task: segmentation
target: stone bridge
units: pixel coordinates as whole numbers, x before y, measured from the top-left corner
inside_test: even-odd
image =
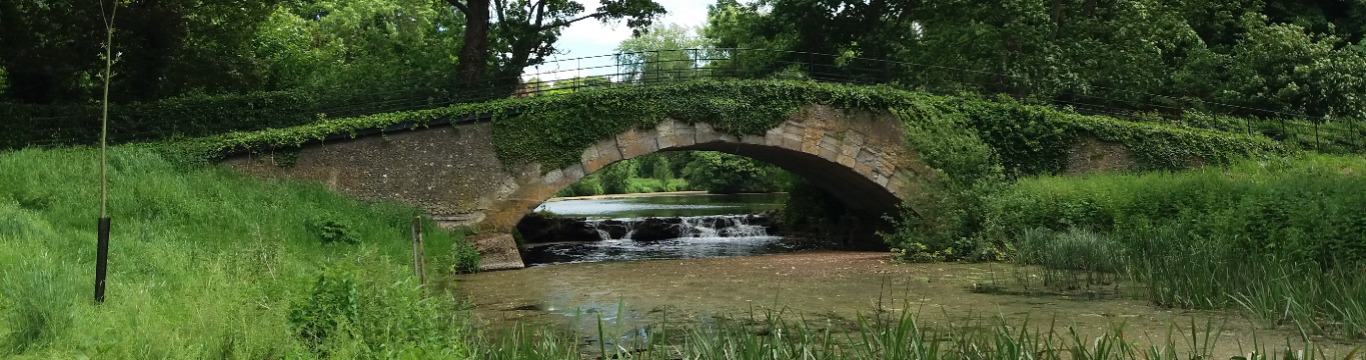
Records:
[[[774,164],[804,178],[842,200],[851,209],[874,219],[896,209],[897,204],[933,179],[934,174],[903,141],[903,123],[893,114],[837,110],[823,105],[807,105],[761,136],[727,134],[704,122],[689,123],[667,118],[651,128],[635,128],[602,140],[582,151],[577,164],[555,169],[545,169],[539,164],[508,164],[499,159],[494,150],[493,124],[486,122],[385,132],[382,136],[362,136],[305,145],[292,165],[278,166],[273,156],[241,155],[224,160],[235,171],[262,177],[285,177],[320,181],[330,189],[366,200],[388,200],[422,208],[446,228],[469,227],[486,234],[474,237],[486,255],[487,268],[516,268],[521,263],[509,234],[526,214],[564,188],[612,163],[659,151],[709,150],[739,155]],[[1113,149],[1083,141],[1073,156],[1085,162],[1110,157]]]
[[[303,146],[292,166],[278,166],[272,156],[241,155],[224,161],[236,171],[262,177],[287,177],[316,180],[334,190],[367,200],[389,200],[422,208],[445,227],[471,227],[482,232],[510,233],[523,216],[564,188],[587,175],[615,162],[659,151],[710,150],[744,156],[776,165],[825,189],[860,213],[875,217],[894,210],[900,200],[933,175],[917,158],[916,154],[902,145],[902,122],[890,113],[847,112],[813,104],[803,108],[762,136],[750,135],[739,136],[721,132],[704,122],[688,123],[667,118],[652,128],[636,128],[602,140],[582,152],[580,163],[557,169],[543,169],[540,164],[505,164],[495,155],[491,124],[487,122],[456,126],[436,126]]]

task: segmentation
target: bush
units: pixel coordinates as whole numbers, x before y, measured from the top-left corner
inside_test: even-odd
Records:
[[[321,215],[309,219],[305,224],[310,234],[325,244],[332,243],[357,244],[360,242],[356,235],[346,221],[337,218],[333,215]]]
[[[603,188],[600,183],[598,174],[592,174],[585,177],[556,193],[556,197],[588,196],[601,195],[605,193]]]
[[[458,240],[453,243],[451,253],[451,271],[454,273],[474,273],[479,271],[481,260],[481,255],[473,244],[468,241]],[[520,235],[514,227],[513,234],[515,239],[520,239]],[[523,245],[521,241],[518,241],[519,247]]]
[[[892,219],[897,225],[893,232],[881,234],[890,247],[904,250],[909,257],[917,259],[974,260],[1004,260],[1003,244],[990,242],[981,237],[981,232],[986,226],[987,201],[1006,184],[996,154],[967,124],[968,119],[961,115],[944,111],[933,105],[919,104],[892,111],[905,123],[906,141],[935,172],[934,181],[921,187],[919,193],[906,199],[898,218]]]

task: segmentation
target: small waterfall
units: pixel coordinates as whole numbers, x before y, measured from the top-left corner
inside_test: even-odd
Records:
[[[707,238],[711,239],[730,238],[747,238],[768,236],[768,223],[765,218],[748,215],[735,215],[731,216],[714,216],[667,218],[640,218],[597,220],[587,220],[584,224],[596,232],[601,240],[621,240],[636,239],[637,231],[643,228],[658,238],[661,231],[669,238]]]
[[[603,227],[601,221],[594,222],[589,222],[593,227],[598,234],[601,240],[613,240],[613,238],[609,232]]]
[[[625,234],[621,239],[631,239],[635,232],[635,228],[636,222],[632,221],[627,221],[629,222],[624,222]]]

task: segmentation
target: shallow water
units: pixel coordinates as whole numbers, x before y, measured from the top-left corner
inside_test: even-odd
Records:
[[[1148,339],[1144,345],[1169,338],[1189,339],[1192,325],[1213,336],[1212,356],[1246,355],[1254,338],[1264,344],[1299,344],[1298,334],[1287,325],[1275,328],[1248,319],[1237,312],[1191,311],[1156,307],[1142,299],[1142,288],[1114,281],[1115,275],[1092,277],[1077,273],[1072,284],[1043,283],[1056,277],[1043,276],[1038,269],[1002,264],[891,264],[889,254],[876,252],[795,251],[777,236],[715,236],[721,232],[700,231],[713,236],[685,236],[654,243],[618,239],[584,243],[538,245],[527,256],[528,262],[542,265],[521,270],[462,275],[456,277],[458,293],[475,303],[475,310],[491,327],[520,321],[573,330],[582,335],[586,346],[597,340],[598,321],[605,323],[603,337],[621,340],[651,336],[652,325],[680,327],[710,324],[722,318],[762,317],[773,311],[816,328],[849,331],[859,318],[915,314],[923,327],[934,329],[988,326],[993,317],[1002,317],[1012,326],[1052,329],[1066,336],[1070,326],[1086,340],[1122,325],[1128,340]],[[549,202],[540,209],[562,215],[600,219],[626,219],[638,217],[715,216],[751,213],[780,207],[781,193],[733,196],[693,195]],[[1341,349],[1358,345],[1317,338],[1319,344]],[[1177,340],[1175,344],[1189,348],[1191,341]]]
[[[846,329],[860,316],[867,318],[876,314],[898,316],[905,311],[915,312],[924,327],[960,326],[974,319],[977,325],[987,325],[990,318],[1001,315],[1016,327],[1028,320],[1031,327],[1053,328],[1064,333],[1070,325],[1084,336],[1093,337],[1122,324],[1129,339],[1188,338],[1192,320],[1198,329],[1213,325],[1214,355],[1244,354],[1255,333],[1259,341],[1281,344],[1297,335],[1289,328],[1263,328],[1235,313],[1158,308],[1138,296],[1137,289],[1120,284],[1086,285],[1063,291],[1040,284],[1041,278],[1034,269],[998,264],[891,264],[886,253],[811,251],[785,254],[717,259],[661,260],[554,265],[520,270],[457,276],[459,293],[473,301],[480,316],[491,323],[528,322],[558,327],[571,326],[591,342],[597,333],[597,319],[604,321],[609,337],[644,336],[649,325],[667,323],[673,327],[712,323],[719,317],[763,317],[766,311],[784,311],[790,320],[800,320],[812,325]]]
[[[787,195],[782,193],[762,193],[758,194],[731,194],[717,195],[711,194],[663,195],[625,198],[554,201],[543,203],[536,211],[547,211],[558,215],[572,217],[605,218],[674,217],[750,214],[779,209]]]

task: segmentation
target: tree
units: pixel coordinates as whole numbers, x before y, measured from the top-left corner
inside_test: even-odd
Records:
[[[1366,2],[1347,0],[1192,0],[1175,2],[1155,0],[1008,0],[989,2],[963,0],[929,1],[909,0],[761,0],[746,5],[734,0],[722,0],[710,8],[709,27],[702,33],[718,47],[765,48],[796,52],[746,55],[741,68],[763,70],[747,76],[768,76],[786,69],[765,65],[779,62],[800,63],[803,72],[858,78],[870,69],[884,72],[875,81],[915,85],[930,91],[1004,93],[1020,98],[1032,98],[1095,112],[1122,110],[1157,111],[1172,116],[1212,100],[1250,107],[1274,107],[1292,114],[1350,116],[1360,94],[1356,71],[1366,52],[1366,46],[1355,44],[1366,29]],[[851,66],[854,57],[900,61],[900,66],[866,61]],[[1232,106],[1209,110],[1239,113]],[[808,56],[807,52],[841,56]]]
[[[1297,116],[1366,118],[1366,96],[1366,58],[1352,48],[1334,48],[1342,41],[1332,34],[1315,34],[1296,24],[1268,24],[1266,16],[1251,14],[1245,20],[1247,30],[1229,54],[1207,54],[1192,70],[1192,78],[1214,84],[1214,92],[1207,96],[1219,101],[1241,106],[1245,109],[1231,109],[1237,113],[1262,117]],[[1246,109],[1264,109],[1278,112],[1283,115]]]
[[[262,23],[256,36],[254,54],[265,66],[265,91],[305,87],[329,87],[342,86],[387,90],[386,87],[405,86],[426,82],[434,86],[447,84],[440,80],[455,70],[456,49],[463,34],[463,23],[443,0],[325,0],[288,7],[280,6]]]
[[[707,39],[692,34],[695,29],[674,24],[650,27],[646,34],[624,40],[617,46],[616,51],[623,54],[616,61],[623,66],[623,71],[629,73],[627,82],[644,81],[669,81],[693,76],[702,59],[707,58],[706,48],[711,44]],[[670,51],[681,49],[700,49],[691,51]]]
[[[780,190],[779,178],[783,177],[782,170],[775,166],[745,157],[710,151],[697,151],[692,154],[692,159],[682,171],[683,178],[692,186],[704,188],[709,192],[723,194],[746,192],[768,192]]]
[[[445,0],[465,16],[466,28],[459,61],[460,81],[469,86],[485,85],[491,74],[493,85],[515,85],[523,69],[543,62],[545,57],[555,52],[554,44],[563,28],[578,22],[591,19],[607,23],[624,19],[636,34],[642,33],[656,18],[666,13],[665,9],[653,0],[601,0],[598,10],[584,16],[585,7],[577,1],[563,0],[491,0]],[[497,54],[496,62],[489,59],[489,54]],[[491,15],[496,17],[497,22],[491,24]],[[494,65],[493,72],[489,71],[489,65]]]
[[[637,162],[628,160],[615,163],[606,167],[600,171],[600,183],[605,193],[612,194],[618,194],[627,193],[630,186],[630,180],[636,172]]]
[[[122,75],[111,83],[111,101],[149,100],[193,91],[206,92],[238,91],[251,89],[257,82],[254,59],[247,55],[258,22],[270,12],[280,0],[133,0],[120,8],[120,25],[113,37],[125,54],[113,71]],[[0,53],[5,55],[0,66],[7,69],[13,97],[23,102],[38,103],[83,102],[99,91],[101,85],[96,79],[104,64],[95,51],[105,40],[105,32],[98,8],[80,1],[2,1],[0,7]]]

